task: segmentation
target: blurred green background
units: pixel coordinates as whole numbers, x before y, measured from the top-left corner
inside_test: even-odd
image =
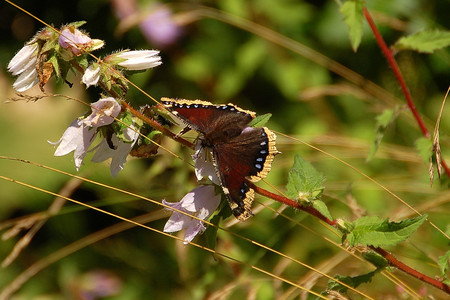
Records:
[[[106,40],[106,47],[94,54],[103,56],[120,49],[160,49],[164,65],[155,69],[134,75],[130,79],[155,98],[166,97],[207,100],[216,103],[232,102],[245,109],[273,114],[267,127],[310,143],[348,162],[384,185],[418,210],[429,215],[432,222],[445,231],[449,222],[450,196],[446,183],[430,186],[427,163],[419,156],[414,146],[421,133],[404,104],[400,88],[366,24],[362,43],[356,54],[351,48],[346,27],[336,1],[236,0],[175,2],[86,0],[82,1],[18,1],[14,2],[44,21],[57,26],[79,20],[88,21],[83,27],[93,38]],[[100,240],[56,261],[25,283],[16,294],[17,299],[103,299],[100,289],[108,299],[266,299],[298,297],[299,290],[291,291],[291,286],[249,268],[142,228],[133,228]],[[10,102],[0,104],[0,155],[28,160],[75,174],[72,155],[53,157],[54,147],[46,141],[57,141],[70,123],[87,110],[79,104],[60,97],[52,97],[33,102]],[[315,219],[290,209],[283,211],[314,233],[264,208],[246,223],[234,225],[231,230],[331,274],[356,275],[373,270],[369,264],[357,260],[325,239],[340,240]],[[395,220],[414,215],[403,204],[354,171],[335,160],[301,144],[278,135],[277,147],[283,154],[276,157],[268,182],[283,190],[295,154],[300,154],[328,178],[324,198],[333,216],[353,220],[355,216],[350,204],[354,200],[367,214]],[[157,200],[177,201],[197,184],[190,166],[161,150],[151,159],[130,159],[117,178],[111,178],[108,164],[92,164],[88,156],[78,175]],[[0,287],[4,287],[35,262],[50,257],[66,246],[120,221],[115,218],[67,202],[56,216],[51,217],[12,264],[0,270]],[[396,57],[419,111],[432,131],[450,79],[450,52],[446,48],[429,55],[400,51]],[[388,45],[393,44],[399,37],[432,28],[447,29],[450,25],[448,1],[383,0],[369,3],[368,7]],[[320,293],[326,286],[327,279],[312,276],[309,270],[223,231],[219,231],[217,250],[245,262],[268,270]],[[2,39],[0,46],[0,91],[2,102],[14,96],[13,79],[6,70],[7,61],[44,25],[4,1],[0,6],[0,27]],[[430,225],[424,225],[410,240],[391,250],[403,261],[433,277],[439,273],[435,260],[448,249],[448,240]],[[46,210],[54,200],[53,196],[1,179],[0,224],[4,235],[15,220]],[[75,189],[72,198],[107,210],[130,219],[160,208],[154,204],[88,183],[84,183]],[[72,179],[68,176],[16,161],[0,158],[0,175],[57,193]],[[310,54],[314,61],[323,56],[344,66],[361,75],[364,80],[357,85],[303,56],[262,37],[280,33],[283,42],[295,41],[310,48]],[[72,75],[73,87],[50,80],[46,92],[67,95],[91,102],[98,100],[99,89],[81,86],[79,77]],[[387,109],[400,109],[400,116],[388,129],[380,147],[373,160],[366,162],[375,133],[377,115]],[[372,283],[362,286],[358,289],[376,298],[402,297],[402,290],[379,274]],[[448,157],[450,122],[446,108],[441,121],[441,146],[444,157]],[[437,290],[396,272],[412,289],[444,299],[444,295]],[[155,22],[149,28],[139,22],[159,11],[170,14],[169,25]],[[0,258],[5,259],[24,231],[0,242]],[[132,88],[126,98],[136,107],[153,102]],[[165,139],[163,144],[188,161],[192,152]],[[150,227],[162,230],[166,219],[149,223]],[[379,94],[369,93],[368,80],[378,85]],[[259,202],[272,203],[260,197],[256,197]],[[29,93],[40,94],[36,86]],[[202,235],[197,241],[204,243],[206,238]],[[245,31],[235,25],[247,26]]]

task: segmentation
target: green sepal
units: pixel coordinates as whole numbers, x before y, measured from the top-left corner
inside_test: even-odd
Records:
[[[263,127],[268,121],[271,118],[272,114],[268,113],[267,114],[261,115],[258,116],[253,119],[248,125],[248,126],[253,127]]]

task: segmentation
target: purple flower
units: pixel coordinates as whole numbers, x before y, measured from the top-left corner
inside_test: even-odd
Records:
[[[142,70],[146,69],[153,68],[162,64],[161,59],[159,55],[159,51],[155,50],[135,50],[133,51],[125,51],[117,54],[113,54],[111,59],[119,59],[117,65],[118,65],[129,70]]]
[[[116,134],[112,135],[111,141],[115,148],[116,149],[112,149],[104,138],[102,141],[94,150],[96,151],[91,161],[96,162],[100,162],[104,161],[109,158],[111,158],[110,170],[112,175],[116,177],[119,171],[123,169],[128,155],[132,149],[138,138],[139,134],[134,130],[134,126],[131,125],[124,130],[124,136],[128,141],[128,143],[118,138]]]
[[[203,232],[206,228],[202,221],[190,217],[189,215],[194,216],[202,220],[208,219],[220,204],[221,195],[216,195],[214,186],[208,185],[203,185],[194,189],[184,196],[179,202],[173,203],[167,202],[163,199],[163,204],[187,213],[188,215],[175,211],[166,223],[164,228],[164,232],[176,232],[185,229],[184,243],[186,244],[192,241],[196,235]]]
[[[78,172],[81,165],[86,154],[88,149],[92,143],[96,135],[96,129],[85,125],[83,121],[84,120],[76,119],[71,124],[66,130],[60,140],[55,143],[50,144],[59,144],[53,156],[62,156],[74,151],[74,160],[75,166]]]
[[[163,48],[172,44],[181,36],[181,31],[180,21],[176,20],[170,8],[166,5],[157,2],[149,9],[143,9],[139,7],[136,0],[113,0],[112,2],[113,8],[117,16],[123,23],[121,27],[128,27],[140,21],[139,26],[143,34],[147,40],[158,47],[163,47]]]
[[[37,74],[36,66],[38,51],[38,47],[37,42],[33,44],[24,46],[11,60],[8,65],[8,69],[14,76],[19,75],[13,85],[14,89],[19,92],[23,92],[27,90],[39,82],[38,72]]]
[[[58,40],[60,45],[65,49],[69,50],[76,56],[80,55],[87,51],[95,50],[103,47],[104,43],[103,41],[95,39],[91,39],[88,35],[73,27],[67,27],[62,30]]]
[[[75,119],[63,134],[60,140],[54,143],[50,143],[58,146],[54,154],[56,156],[62,156],[74,151],[74,156],[75,166],[78,171],[88,150],[92,143],[96,135],[98,127],[111,124],[120,112],[121,108],[117,101],[114,98],[108,97],[91,104],[92,112],[89,116],[83,119]]]
[[[155,5],[153,11],[145,18],[143,22],[139,25],[145,37],[154,44],[159,47],[163,48],[173,43],[178,39],[181,34],[180,26],[174,21],[173,15],[171,10],[165,5]]]
[[[111,124],[120,112],[121,111],[121,107],[115,99],[111,97],[100,99],[100,100],[91,104],[92,112],[90,115],[83,120],[86,125],[89,126],[97,127],[106,125]]]

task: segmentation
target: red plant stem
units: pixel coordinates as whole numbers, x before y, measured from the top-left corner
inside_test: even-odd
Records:
[[[377,41],[377,42],[391,67],[400,86],[407,101],[407,103],[420,127],[424,136],[430,139],[430,135],[421,117],[416,108],[411,95],[404,80],[403,76],[395,60],[391,51],[387,46],[376,26],[366,7],[364,7],[364,13],[365,17],[368,22]]]
[[[392,69],[399,84],[406,99],[408,106],[412,112],[424,136],[429,139],[431,136],[424,123],[419,113],[416,108],[410,92],[406,84],[400,69],[392,53],[392,52],[386,44],[383,38],[377,28],[371,16],[366,7],[364,7],[363,11],[366,19],[375,37],[378,44]],[[450,169],[444,160],[442,159],[441,163],[448,177],[450,177]]]
[[[264,196],[292,207],[306,212],[318,218],[323,221],[332,226],[333,226],[337,225],[335,221],[331,220],[326,217],[316,209],[310,206],[306,206],[302,205],[297,202],[287,198],[270,192],[257,186],[251,182],[247,182],[250,188],[254,189],[256,193],[257,193]]]
[[[370,246],[371,249],[381,255],[386,259],[387,259],[390,265],[426,283],[436,287],[440,289],[450,295],[450,286],[442,282],[435,279],[429,277],[415,270],[398,260],[392,255],[384,249],[377,247]]]
[[[391,254],[385,250],[378,247],[370,246],[368,247],[382,256],[388,261],[389,265],[398,269],[412,276],[449,294],[450,294],[450,286],[440,281],[423,274],[416,270],[408,266],[397,259]],[[254,189],[256,193],[267,197],[271,199],[287,205],[300,210],[304,211],[316,217],[330,225],[338,229],[336,220],[331,220],[326,217],[317,210],[310,206],[306,206],[302,205],[297,202],[287,198],[270,192],[257,186],[251,182],[247,182],[250,188]]]

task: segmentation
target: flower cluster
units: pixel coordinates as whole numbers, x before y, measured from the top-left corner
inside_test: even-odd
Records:
[[[91,104],[92,112],[88,117],[75,119],[63,134],[60,140],[53,144],[58,145],[54,155],[61,156],[74,152],[74,157],[75,167],[79,170],[84,159],[101,127],[103,127],[111,124],[121,111],[121,107],[117,101],[112,97],[108,97]],[[136,142],[139,135],[134,126],[130,126],[124,130],[124,134],[126,141],[118,138],[116,133],[113,133],[110,141],[114,146],[112,149],[108,144],[107,139],[103,139],[92,151],[96,151],[91,161],[100,162],[112,157],[111,166],[111,172],[114,177],[123,167],[127,156]]]
[[[99,85],[107,93],[116,95],[118,90],[124,95],[128,89],[123,71],[140,71],[156,67],[162,64],[158,50],[122,50],[90,62],[87,54],[104,46],[104,41],[90,38],[88,34],[78,28],[86,22],[76,22],[61,27],[59,31],[48,28],[43,29],[16,54],[8,64],[8,69],[14,76],[18,76],[13,86],[18,92],[23,92],[38,84],[42,91],[44,86],[52,76],[62,78],[67,82],[66,77],[69,70],[78,71],[83,70],[81,80],[87,87]],[[88,152],[95,152],[91,161],[100,162],[110,159],[110,170],[114,177],[123,169],[129,153],[138,145],[142,124],[135,121],[129,112],[125,111],[115,98],[102,96],[100,100],[91,104],[91,113],[75,119],[65,131],[59,141],[51,144],[57,145],[54,156],[63,156],[73,152],[75,168],[79,170]],[[185,243],[191,242],[195,236],[206,229],[202,220],[208,220],[219,205],[221,196],[216,194],[214,185],[201,185],[190,192],[177,203],[162,202],[172,208],[174,212],[164,227],[164,232],[175,232],[185,229]],[[198,147],[194,156],[196,163],[196,174],[198,179],[208,178],[215,184],[219,183],[211,162],[207,160],[208,154]],[[163,22],[166,29],[172,32],[174,40],[178,33],[171,20],[171,14],[161,6],[142,26],[148,29],[148,24]],[[169,44],[171,41],[158,38],[161,44]],[[92,144],[101,137],[97,145]],[[155,34],[150,32],[150,36]]]
[[[24,92],[39,83],[41,91],[52,75],[65,79],[69,70],[77,71],[85,65],[82,81],[87,87],[100,84],[108,91],[114,89],[126,92],[127,84],[121,70],[139,71],[149,69],[161,65],[161,58],[158,50],[138,50],[134,51],[126,50],[111,54],[102,59],[97,60],[87,65],[87,54],[104,46],[104,41],[90,38],[88,34],[78,28],[86,22],[75,22],[62,27],[59,32],[46,28],[37,33],[13,58],[8,65],[8,70],[15,76],[19,76],[13,86],[18,92]],[[73,68],[78,65],[79,69]]]
[[[185,244],[191,242],[196,235],[202,233],[206,228],[201,220],[206,220],[210,218],[214,211],[218,208],[221,198],[221,194],[216,194],[214,185],[201,185],[191,191],[178,202],[174,203],[170,203],[163,200],[163,203],[182,212],[174,211],[171,217],[166,224],[164,228],[164,232],[176,232],[185,229],[185,237],[184,235]],[[213,184],[219,185],[219,180],[215,171],[213,163],[211,159],[211,153],[197,142],[195,154],[193,156],[195,163],[195,170],[196,176],[199,181],[207,177]],[[197,217],[192,219],[189,215]],[[186,214],[180,213],[185,212]]]
[[[173,203],[167,202],[163,200],[164,204],[178,210],[174,212],[165,225],[164,232],[175,232],[186,229],[184,239],[186,244],[192,241],[197,234],[201,233],[206,229],[202,221],[208,219],[220,204],[221,196],[216,194],[214,186],[210,185],[202,185],[187,193],[179,202]],[[197,218],[192,218],[191,216],[195,216]],[[180,213],[182,212],[187,214]]]

